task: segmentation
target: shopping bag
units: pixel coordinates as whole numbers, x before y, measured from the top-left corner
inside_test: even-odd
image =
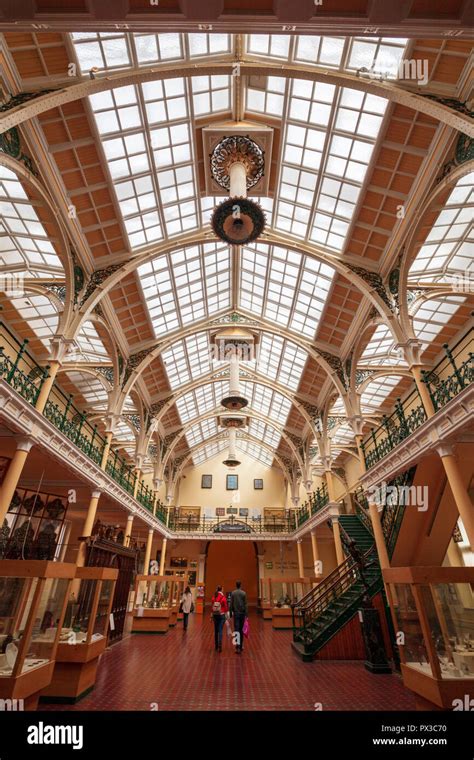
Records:
[[[229,638],[232,637],[233,632],[232,629],[229,619],[226,619],[225,622],[226,631],[227,635]]]
[[[246,638],[249,638],[249,630],[250,632],[249,619],[247,618],[245,618],[243,629],[243,633]]]

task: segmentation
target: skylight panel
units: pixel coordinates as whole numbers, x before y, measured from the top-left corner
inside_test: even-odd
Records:
[[[217,434],[217,424],[215,419],[209,419],[207,420],[203,420],[193,425],[186,433],[186,439],[190,447],[192,447],[203,442]]]
[[[296,43],[295,60],[305,63],[313,63],[319,65],[328,67],[339,68],[342,62],[345,43],[345,38],[331,37],[322,37],[301,35],[296,38]]]
[[[402,60],[404,52],[406,47],[407,39],[383,38],[359,38],[355,37],[350,42],[350,47],[349,58],[347,66],[348,70],[356,70],[365,69],[376,75],[386,78],[395,79],[398,75],[399,65]]]
[[[178,250],[142,265],[137,270],[151,320],[157,336],[213,314],[230,306],[230,255],[228,246],[221,243],[211,243]]]
[[[212,76],[196,76],[191,79],[191,85],[193,96],[193,104],[194,114],[196,117],[228,110],[230,109],[231,79],[228,75],[216,75]]]
[[[28,296],[13,298],[9,299],[14,307],[26,322],[35,335],[46,347],[50,348],[50,342],[56,333],[59,318],[50,300],[44,296],[40,295],[32,295],[28,294]]]
[[[404,359],[400,352],[394,350],[395,342],[389,328],[382,324],[377,327],[361,355],[360,360],[362,363],[385,364],[397,364],[404,363]]]
[[[228,383],[224,382],[210,383],[199,387],[185,394],[176,400],[176,406],[178,410],[181,421],[185,424],[197,417],[219,407],[221,399],[227,394],[228,388]]]
[[[389,376],[372,381],[361,395],[361,406],[362,412],[370,413],[371,412],[378,411],[381,406],[383,406],[385,400],[396,386],[400,383],[400,377],[396,376]]]
[[[148,65],[156,62],[183,59],[182,35],[177,33],[142,34],[136,33],[130,36],[133,41],[137,63],[140,65]]]
[[[85,33],[80,32],[71,34],[74,45],[77,58],[82,72],[86,72],[93,68],[100,70],[122,68],[130,65],[132,61],[129,47],[126,41],[132,39],[124,34],[104,33]]]
[[[306,352],[298,346],[278,336],[270,334],[263,334],[260,342],[258,354],[257,371],[262,374],[294,391],[297,389],[307,358]]]
[[[58,270],[57,274],[61,274],[63,270],[62,264],[36,211],[20,181],[15,173],[3,166],[0,166],[0,266],[9,268],[15,265],[21,265],[33,275],[35,271],[44,269],[46,273],[52,270],[50,276],[54,276],[54,269]],[[40,276],[42,272],[36,271],[36,275]]]
[[[100,361],[109,360],[108,353],[92,322],[89,321],[84,323],[80,331],[76,337],[75,342],[79,356],[79,358],[73,354],[69,354],[67,359],[72,360],[74,356],[74,360],[80,359],[88,361]]]
[[[247,38],[247,52],[252,55],[276,58],[288,60],[291,37],[287,35],[277,35],[251,34]]]
[[[74,371],[70,371],[65,373],[87,402],[94,403],[102,405],[107,402],[108,398],[107,392],[101,381],[83,373]]]
[[[168,377],[172,390],[197,379],[211,370],[211,362],[208,339],[207,333],[201,332],[178,341],[174,343],[162,353],[162,358]]]
[[[235,447],[266,466],[271,466],[274,458],[273,455],[264,448],[255,443],[255,442],[237,438]]]
[[[197,466],[214,457],[220,452],[224,450],[227,446],[227,441],[217,441],[205,445],[201,447],[194,453],[192,458],[195,466]]]
[[[426,239],[411,266],[409,276],[413,279],[426,279],[430,280],[449,279],[456,275],[474,271],[474,261],[472,253],[474,244],[473,227],[474,205],[474,174],[472,172],[459,180],[447,200],[444,208],[439,214]]]
[[[459,308],[466,300],[464,296],[450,296],[439,300],[433,299],[422,301],[419,305],[415,313],[413,320],[413,326],[416,334],[419,339],[427,343],[431,343],[446,325]]]
[[[281,439],[281,435],[279,431],[272,426],[265,423],[257,419],[251,419],[249,426],[249,434],[274,448],[277,448]]]
[[[291,82],[288,110],[288,121],[282,147],[282,163],[276,205],[275,227],[338,251],[342,250],[371,158],[375,141],[379,133],[387,100],[348,88],[339,88],[324,82],[311,82],[296,79]]]
[[[248,82],[246,90],[246,109],[251,112],[265,114],[279,118],[282,116],[285,103],[285,95],[287,87],[287,81],[284,77],[264,76],[259,76],[253,75],[248,78]]]
[[[187,36],[189,47],[189,53],[190,57],[197,57],[222,54],[231,52],[232,46],[232,39],[230,34],[188,34]]]
[[[284,396],[280,393],[258,383],[251,383],[245,381],[240,385],[244,396],[249,400],[249,407],[274,420],[283,425],[285,424],[291,407],[291,402]]]
[[[250,246],[243,247],[241,254],[241,306],[258,315],[305,336],[313,337],[323,310],[334,273],[332,269],[326,265],[296,252],[276,246],[259,243]]]

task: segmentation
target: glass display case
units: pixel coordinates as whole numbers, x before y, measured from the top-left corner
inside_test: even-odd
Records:
[[[40,691],[48,685],[51,680],[71,583],[76,571],[76,565],[39,560],[0,560],[0,698],[24,699],[25,709],[35,709]]]
[[[289,577],[269,578],[272,627],[276,629],[291,629],[293,625],[292,612],[291,605],[297,602],[307,593],[311,590],[312,583],[310,578]]]
[[[270,590],[270,578],[260,578],[259,583],[260,592],[259,599],[259,612],[261,613],[264,620],[272,620],[272,608]]]
[[[105,651],[110,620],[110,615],[118,570],[104,567],[78,567],[70,592],[59,640],[53,676],[51,682],[42,692],[40,701],[49,701],[76,702],[92,690],[95,683],[99,657]]]
[[[176,596],[175,591],[176,582],[173,576],[145,575],[137,575],[135,583],[135,595],[133,613],[132,632],[137,633],[143,632],[154,633],[167,633],[172,619],[172,611]]]
[[[169,578],[174,581],[174,587],[172,601],[172,613],[170,623],[171,626],[175,625],[177,620],[181,620],[184,616],[179,611],[180,604],[186,585],[187,585],[185,576],[178,575],[174,575]]]
[[[474,567],[411,567],[388,569],[383,572],[396,633],[403,633],[403,643],[399,645],[402,673],[406,686],[438,706],[452,708],[454,699],[461,698],[474,684]]]

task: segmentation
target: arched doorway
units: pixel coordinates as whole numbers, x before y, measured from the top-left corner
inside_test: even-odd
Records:
[[[253,541],[221,541],[217,540],[209,542],[207,551],[205,581],[206,587],[206,602],[208,603],[217,585],[223,585],[225,593],[233,590],[237,579],[242,580],[242,587],[246,592],[249,605],[256,605],[258,596],[258,565],[256,545]]]

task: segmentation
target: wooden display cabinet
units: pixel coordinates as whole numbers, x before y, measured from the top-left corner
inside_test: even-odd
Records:
[[[151,633],[164,634],[168,632],[172,615],[172,604],[174,597],[174,590],[175,582],[172,576],[146,575],[137,575],[136,579],[132,626],[132,633]]]
[[[465,695],[472,693],[474,686],[474,567],[395,567],[382,570],[395,629],[405,634],[404,644],[399,644],[402,676],[405,686],[427,700],[442,708],[453,709],[456,700],[463,702]]]
[[[196,614],[203,614],[204,610],[205,598],[205,584],[201,583],[197,583],[196,587],[196,591],[195,610]]]
[[[269,578],[270,610],[273,629],[293,629],[293,620],[291,604],[299,600],[312,589],[312,579],[308,578],[290,577],[284,577],[280,578]]]
[[[49,685],[53,675],[56,654],[67,604],[71,583],[77,569],[74,564],[37,560],[0,560],[0,698],[5,699],[23,700],[24,710],[36,710],[40,692]]]
[[[94,688],[99,659],[105,650],[111,610],[118,571],[117,569],[96,567],[78,567],[72,594],[68,602],[56,656],[56,661],[51,682],[42,692],[40,701],[51,702],[75,703],[88,694]]]

